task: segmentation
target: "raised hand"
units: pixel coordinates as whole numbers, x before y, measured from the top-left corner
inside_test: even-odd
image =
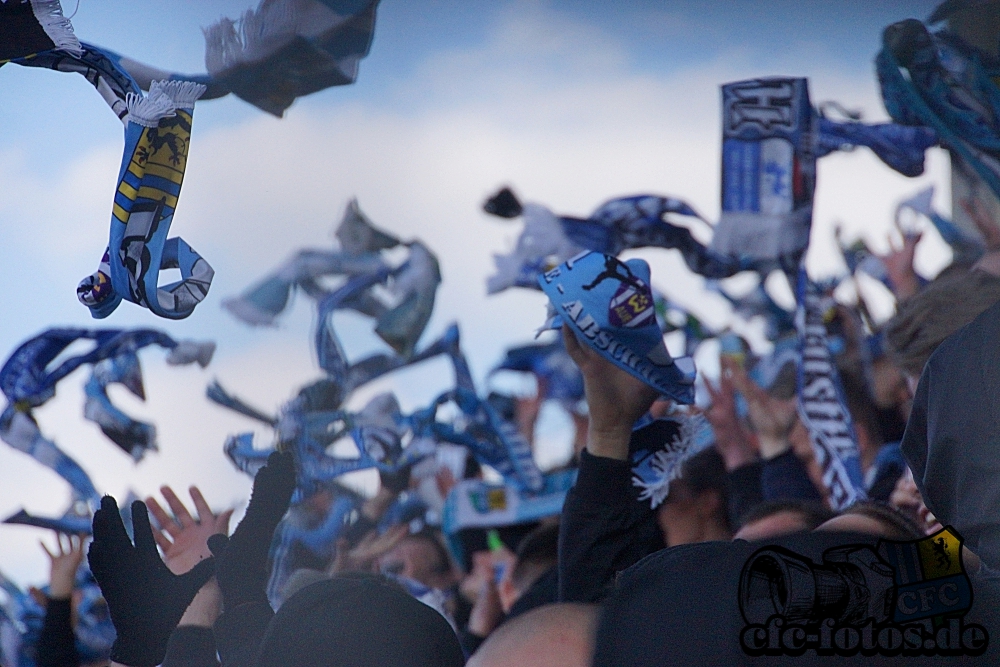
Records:
[[[161,492],[174,517],[171,517],[152,496],[146,499],[146,504],[160,528],[153,531],[154,538],[163,553],[165,565],[175,574],[182,574],[188,571],[199,562],[211,556],[207,543],[209,537],[215,534],[228,534],[228,524],[234,510],[226,510],[217,515],[213,513],[198,488],[192,486],[189,491],[198,516],[196,520],[169,486],[163,486]]]
[[[213,559],[202,560],[185,574],[175,576],[160,558],[150,524],[146,505],[139,501],[132,503],[133,544],[127,534],[115,499],[105,495],[93,521],[93,538],[88,555],[90,567],[105,597],[117,634],[111,653],[111,661],[132,667],[154,667],[163,661],[168,640],[194,596],[212,575],[214,566]]]
[[[51,552],[45,542],[40,542],[42,548],[50,559],[50,576],[49,597],[56,599],[70,599],[74,589],[76,573],[83,559],[86,536],[82,535],[67,535],[56,533],[56,550]]]
[[[587,450],[593,455],[623,460],[628,458],[628,445],[634,423],[647,412],[658,395],[655,389],[619,368],[585,345],[580,343],[571,329],[564,325],[562,335],[567,352],[580,369],[583,376],[585,393],[589,414]]]
[[[913,267],[916,248],[922,237],[920,233],[909,233],[902,236],[902,245],[897,245],[892,236],[889,237],[890,251],[885,255],[879,256],[885,266],[894,294],[899,302],[915,295],[920,288],[920,280]]]
[[[773,397],[764,389],[758,385],[748,376],[743,368],[732,363],[723,370],[729,373],[734,387],[744,396],[748,406],[749,419],[758,439],[760,454],[765,459],[775,458],[786,451],[791,447],[789,436],[798,421],[797,402],[795,398],[783,400]]]
[[[756,438],[743,424],[737,412],[736,403],[736,392],[732,377],[733,369],[737,364],[733,359],[721,358],[721,371],[718,386],[713,387],[712,383],[706,380],[705,385],[712,402],[702,413],[713,429],[716,442],[715,446],[725,462],[727,470],[732,471],[755,460],[759,454]]]
[[[260,469],[255,477],[250,501],[245,515],[231,537],[213,535],[209,540],[209,546],[217,560],[216,577],[222,592],[225,605],[229,608],[252,602],[266,602],[267,564],[268,553],[275,529],[289,507],[296,482],[296,475],[293,457],[289,452],[274,452],[269,457],[266,465]]]

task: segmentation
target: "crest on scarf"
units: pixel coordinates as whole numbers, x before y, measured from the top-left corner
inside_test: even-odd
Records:
[[[613,326],[633,328],[647,324],[655,321],[655,311],[653,298],[649,286],[636,277],[634,282],[623,282],[613,296],[609,305],[609,321]]]
[[[972,587],[961,560],[962,538],[952,527],[947,527],[919,541],[911,542],[881,541],[878,549],[881,556],[894,567],[895,599],[892,617],[893,621],[899,623],[909,622],[937,616],[948,616],[966,612],[972,606]]]

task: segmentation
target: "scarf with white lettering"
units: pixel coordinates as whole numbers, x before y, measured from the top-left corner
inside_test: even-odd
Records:
[[[588,251],[572,258],[541,276],[539,282],[550,303],[550,315],[541,329],[561,329],[564,324],[570,326],[580,342],[590,347],[610,362],[654,388],[664,396],[684,404],[694,403],[695,363],[688,357],[672,358],[665,346],[662,333],[657,322],[654,302],[650,285],[650,272],[648,264],[639,258],[622,262],[613,256]]]
[[[723,256],[748,259],[762,266],[789,268],[797,265],[809,242],[815,173],[813,113],[810,105],[807,80],[774,77],[736,82],[722,86],[722,213],[709,248]]]
[[[829,500],[834,510],[841,510],[866,497],[857,442],[850,413],[847,408],[837,370],[829,347],[824,317],[823,299],[816,287],[809,281],[804,268],[800,268],[797,284],[798,311],[796,317],[800,340],[801,361],[798,377],[798,392],[799,414],[809,432],[816,458],[822,471],[823,481],[829,492]]]
[[[295,99],[334,86],[352,84],[357,78],[360,61],[368,54],[372,42],[378,0],[262,0],[255,10],[246,10],[238,21],[224,18],[205,29],[207,74],[181,74],[160,69],[79,41],[58,0],[5,0],[0,3],[0,66],[9,61],[22,65],[80,72],[88,78],[122,119],[125,114],[125,92],[149,91],[155,81],[193,82],[207,86],[206,100],[232,94],[279,118]],[[131,85],[122,85],[115,75],[108,75],[107,61],[126,74]]]

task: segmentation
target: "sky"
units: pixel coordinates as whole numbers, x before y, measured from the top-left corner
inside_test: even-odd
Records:
[[[122,499],[130,488],[145,497],[166,483],[180,491],[195,483],[215,508],[245,505],[251,480],[233,469],[221,451],[226,435],[255,430],[258,446],[270,445],[271,433],[206,401],[203,390],[212,379],[265,410],[275,411],[305,383],[320,376],[311,345],[313,306],[300,296],[275,328],[250,328],[219,307],[302,247],[333,248],[332,231],[352,196],[376,224],[405,239],[420,238],[438,255],[444,280],[424,340],[432,340],[455,320],[481,392],[497,384],[524,391],[523,381],[486,378],[508,346],[529,342],[545,316],[543,296],[523,289],[487,297],[484,280],[493,273],[492,254],[511,250],[521,225],[484,215],[480,204],[502,184],[562,214],[584,217],[606,199],[643,192],[684,198],[711,221],[719,216],[720,84],[770,75],[806,76],[814,103],[833,99],[875,121],[886,119],[872,68],[883,27],[897,20],[928,17],[936,1],[702,0],[607,2],[592,0],[382,0],[373,44],[356,84],[302,97],[278,120],[233,97],[197,103],[186,179],[170,234],[184,237],[217,271],[210,294],[189,319],[171,323],[126,302],[107,321],[94,322],[74,294],[79,279],[93,272],[107,241],[111,201],[123,145],[122,126],[83,77],[8,65],[0,70],[0,282],[0,353],[51,326],[157,327],[177,338],[212,339],[219,347],[208,369],[166,367],[162,350],[141,352],[148,399],[143,403],[114,386],[110,395],[128,414],[157,424],[160,449],[136,465],[82,417],[84,370],[65,379],[54,399],[35,413],[43,432],[83,465],[99,489]],[[834,225],[884,251],[898,201],[934,184],[938,209],[950,212],[947,155],[930,150],[925,175],[909,179],[894,173],[864,148],[820,160],[809,267],[817,277],[843,271],[833,240]],[[238,17],[251,0],[81,0],[72,21],[79,38],[174,72],[204,72],[202,28],[223,16]],[[62,480],[20,452],[0,444],[0,517],[24,507],[34,514],[59,515],[69,499]],[[715,326],[731,322],[727,307],[687,270],[672,250],[633,252],[651,262],[653,285]],[[355,408],[378,391],[395,391],[405,411],[423,405],[452,381],[447,362],[436,360],[360,389],[350,405]],[[0,525],[0,570],[19,581],[36,583],[47,576],[37,529]],[[384,348],[364,318],[344,314],[335,321],[351,358]],[[557,462],[568,441],[565,419],[550,408],[540,432],[542,464]],[[930,277],[949,260],[945,246],[931,233],[918,249],[917,269]],[[892,306],[876,285],[864,285],[884,316]],[[75,0],[63,0],[67,14],[74,13]],[[712,374],[710,353],[700,368]],[[705,228],[691,228],[707,242]]]

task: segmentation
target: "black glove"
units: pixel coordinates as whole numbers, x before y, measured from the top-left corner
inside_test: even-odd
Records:
[[[159,556],[150,525],[146,505],[140,501],[132,503],[132,521],[135,544],[128,537],[115,498],[104,496],[93,520],[93,541],[89,547],[88,562],[106,600],[117,635],[111,651],[112,661],[133,667],[154,667],[163,661],[170,636],[197,592],[214,574],[214,559],[203,560],[185,574],[175,575],[168,569]]]
[[[380,469],[379,474],[381,486],[392,493],[397,495],[409,488],[412,469],[413,465],[406,465],[399,469],[391,472],[385,471]]]
[[[274,452],[269,457],[266,465],[259,470],[255,476],[251,498],[245,515],[231,537],[214,535],[208,539],[208,546],[216,558],[216,577],[223,595],[223,603],[228,609],[250,602],[267,601],[266,594],[268,554],[275,529],[288,509],[297,482],[292,454]]]

